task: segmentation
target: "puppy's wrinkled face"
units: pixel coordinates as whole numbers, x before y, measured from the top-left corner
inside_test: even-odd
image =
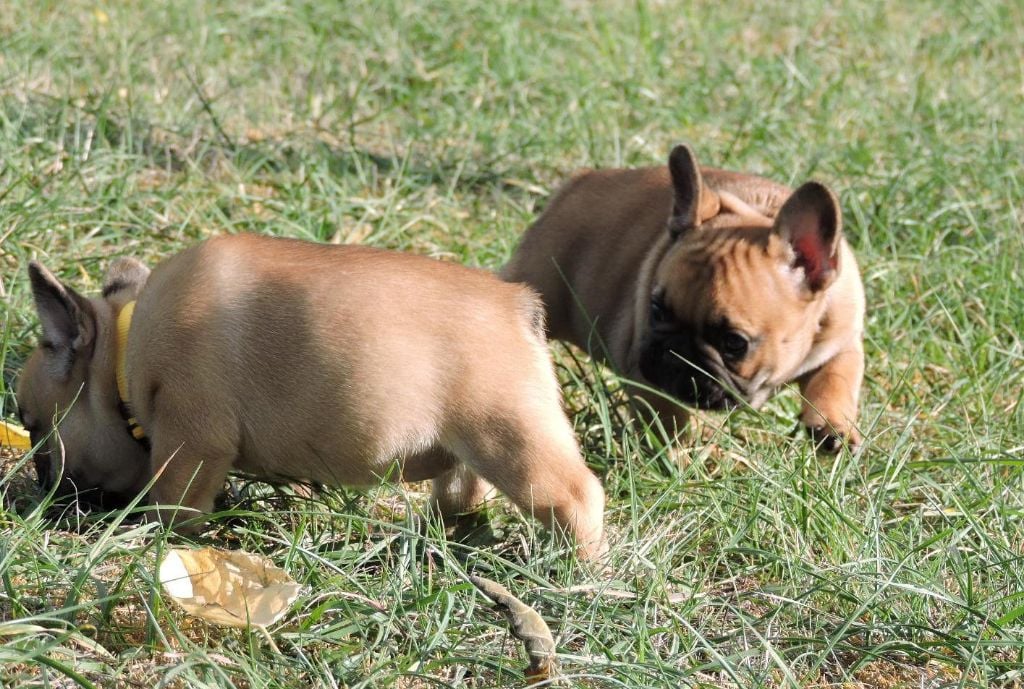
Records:
[[[685,402],[706,409],[723,409],[734,405],[740,399],[757,408],[798,371],[811,350],[825,304],[822,294],[803,289],[802,276],[792,269],[786,248],[770,227],[698,231],[676,243],[657,270],[649,304],[647,337],[641,348],[640,368],[646,379]]]
[[[648,319],[638,364],[645,379],[686,403],[709,409],[727,408],[742,400],[756,408],[769,398],[778,387],[802,373],[811,354],[826,304],[826,290],[837,274],[841,223],[837,200],[824,186],[812,182],[801,187],[785,202],[775,220],[736,217],[734,222],[701,228],[699,211],[705,194],[695,160],[687,149],[673,152],[670,162],[676,202],[668,228],[674,241],[655,271],[647,311]]]
[[[56,486],[57,497],[76,499],[82,507],[114,508],[127,503],[145,483],[148,467],[148,454],[128,433],[119,409],[115,382],[112,327],[112,305],[106,300],[88,300],[60,282],[43,266],[33,263],[29,271],[35,300],[43,331],[39,346],[29,358],[18,381],[16,398],[22,423],[29,432],[36,451],[33,457],[40,487],[48,491]]]

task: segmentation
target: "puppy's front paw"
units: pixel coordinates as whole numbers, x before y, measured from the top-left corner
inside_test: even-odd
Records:
[[[826,423],[827,424],[807,425],[806,427],[818,452],[835,455],[845,446],[852,452],[856,451],[860,446],[862,439],[858,431],[854,428],[850,427],[844,431]]]

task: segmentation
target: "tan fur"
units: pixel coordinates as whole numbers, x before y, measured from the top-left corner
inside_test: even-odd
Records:
[[[864,296],[855,259],[838,226],[837,268],[825,289],[810,289],[802,281],[804,274],[795,267],[789,232],[817,221],[822,209],[840,215],[832,194],[816,186],[788,205],[792,190],[763,178],[710,168],[693,169],[699,191],[690,208],[692,227],[674,239],[667,230],[680,194],[669,166],[588,171],[576,175],[560,190],[525,236],[501,276],[510,281],[527,283],[540,293],[546,307],[550,336],[579,346],[635,381],[652,385],[638,369],[642,349],[651,329],[650,304],[653,292],[661,290],[674,316],[697,330],[725,321],[755,338],[756,346],[744,360],[728,367],[720,362],[711,373],[728,380],[753,407],[759,405],[779,386],[798,379],[805,399],[801,420],[820,439],[830,436],[860,442],[855,425],[863,365],[862,340]],[[664,419],[682,424],[686,410],[661,396],[638,392]],[[685,173],[692,153],[680,146],[679,169]],[[788,209],[785,220],[778,217],[785,204]]]
[[[173,512],[175,506],[208,513],[228,471],[235,469],[274,479],[305,479],[332,485],[370,486],[382,480],[434,480],[435,503],[447,518],[475,508],[491,482],[523,510],[575,537],[581,555],[592,558],[603,552],[603,490],[582,459],[569,422],[565,417],[543,334],[541,306],[532,290],[504,283],[485,272],[423,258],[362,247],[317,245],[300,241],[241,235],[214,238],[168,259],[154,270],[138,297],[127,350],[127,374],[133,411],[153,443],[144,472],[138,452],[118,451],[105,454],[105,466],[84,468],[91,476],[107,476],[101,468],[136,475],[128,490],[138,490],[152,474],[159,474],[149,499]],[[66,409],[70,392],[84,380],[115,410],[110,334],[111,308],[102,300],[92,300],[98,316],[101,357],[57,387],[31,363],[21,379],[17,398],[34,422],[46,425],[54,409]],[[61,426],[71,472],[76,470],[76,449],[101,436],[121,443],[128,434],[116,410],[88,428]],[[94,418],[94,410],[72,406],[70,413]]]

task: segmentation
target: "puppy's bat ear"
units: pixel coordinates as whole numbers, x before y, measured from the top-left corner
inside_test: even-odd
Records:
[[[802,269],[802,281],[811,292],[817,292],[829,287],[838,273],[842,225],[841,210],[837,198],[825,185],[812,181],[801,186],[789,197],[780,210],[775,223],[774,230],[791,251],[790,258],[793,269]]]
[[[102,297],[124,302],[137,298],[149,277],[150,269],[138,260],[126,257],[116,260],[109,268],[104,278],[102,290]]]
[[[29,275],[34,299],[43,330],[41,346],[46,353],[49,372],[59,380],[67,380],[77,357],[87,353],[93,345],[96,332],[96,320],[92,305],[82,296],[62,283],[42,264],[32,260],[29,265]]]
[[[673,189],[673,208],[668,227],[671,237],[675,239],[686,230],[696,227],[705,220],[717,214],[719,207],[718,195],[704,186],[698,163],[691,149],[685,145],[677,145],[670,154],[668,163]]]

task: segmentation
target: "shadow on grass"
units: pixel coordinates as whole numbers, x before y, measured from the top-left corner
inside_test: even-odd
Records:
[[[293,130],[282,135],[257,140],[233,137],[223,129],[208,104],[204,102],[209,127],[198,123],[191,130],[178,130],[155,124],[124,110],[108,93],[90,102],[77,103],[44,94],[32,94],[26,101],[9,96],[0,98],[0,120],[13,129],[11,140],[40,140],[53,143],[57,153],[82,158],[100,147],[143,158],[152,166],[170,172],[185,172],[194,168],[209,170],[226,163],[255,176],[295,172],[312,159],[325,161],[329,172],[336,177],[359,175],[369,169],[380,175],[401,175],[420,185],[454,186],[465,191],[497,186],[512,193],[524,193],[521,185],[506,182],[520,173],[506,162],[510,154],[502,154],[478,161],[468,170],[463,159],[444,158],[433,159],[425,150],[416,152],[414,143],[404,155],[381,152],[358,142],[352,132],[337,133],[315,128]]]

